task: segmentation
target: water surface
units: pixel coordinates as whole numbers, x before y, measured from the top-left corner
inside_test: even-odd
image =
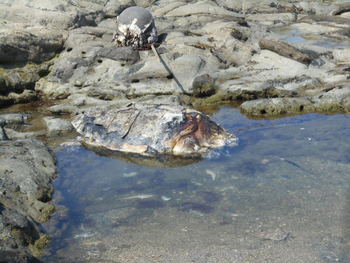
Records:
[[[212,118],[240,138],[239,147],[214,150],[204,160],[176,168],[160,168],[136,165],[113,158],[100,156],[79,146],[64,147],[57,154],[59,177],[56,183],[56,202],[64,207],[58,210],[56,217],[48,228],[54,238],[45,262],[232,262],[350,262],[350,117],[346,115],[323,115],[311,114],[274,120],[250,120],[240,114],[238,110],[223,106]]]

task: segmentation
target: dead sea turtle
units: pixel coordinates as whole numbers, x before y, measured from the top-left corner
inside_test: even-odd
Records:
[[[113,39],[118,46],[132,46],[136,48],[142,48],[151,45],[157,41],[157,32],[152,14],[146,9],[138,6],[133,6],[125,9],[117,18],[117,30],[113,37]]]
[[[119,108],[114,107],[102,109],[97,108],[81,114],[76,117],[72,123],[75,128],[83,137],[84,142],[89,145],[106,148],[110,150],[122,152],[135,153],[145,156],[168,155],[186,156],[206,153],[211,148],[220,147],[226,145],[236,145],[238,140],[235,135],[231,134],[211,120],[208,116],[198,111],[177,105],[133,104],[127,107]]]

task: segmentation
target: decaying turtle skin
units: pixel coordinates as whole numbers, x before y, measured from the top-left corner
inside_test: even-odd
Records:
[[[106,149],[123,152],[134,153],[146,156],[152,156],[162,154],[181,156],[185,156],[205,153],[211,148],[220,147],[226,145],[236,145],[238,140],[235,135],[231,134],[211,120],[208,116],[198,111],[177,105],[132,104],[131,106],[120,108],[109,108],[101,109],[97,108],[79,115],[74,119],[72,123],[75,128],[83,137],[85,143],[94,146],[108,148]]]
[[[146,9],[138,6],[133,6],[125,9],[117,18],[117,30],[113,37],[113,39],[117,46],[132,46],[136,48],[143,48],[152,44],[157,41],[157,32],[152,14]]]

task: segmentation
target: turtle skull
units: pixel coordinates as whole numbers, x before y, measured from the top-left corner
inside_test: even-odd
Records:
[[[117,46],[132,46],[137,48],[141,48],[151,44],[157,41],[157,32],[152,14],[146,9],[138,6],[134,6],[126,9],[117,17],[117,30],[113,37],[113,41],[115,42]]]

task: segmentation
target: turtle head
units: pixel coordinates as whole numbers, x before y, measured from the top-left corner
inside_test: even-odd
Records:
[[[175,136],[174,135],[171,141],[171,145],[173,154],[178,155],[201,153],[205,153],[208,149],[220,147],[228,144],[233,145],[237,144],[237,137],[224,129],[209,119],[209,117],[199,112],[191,110],[188,110],[184,113],[185,115],[184,121],[180,129]]]

